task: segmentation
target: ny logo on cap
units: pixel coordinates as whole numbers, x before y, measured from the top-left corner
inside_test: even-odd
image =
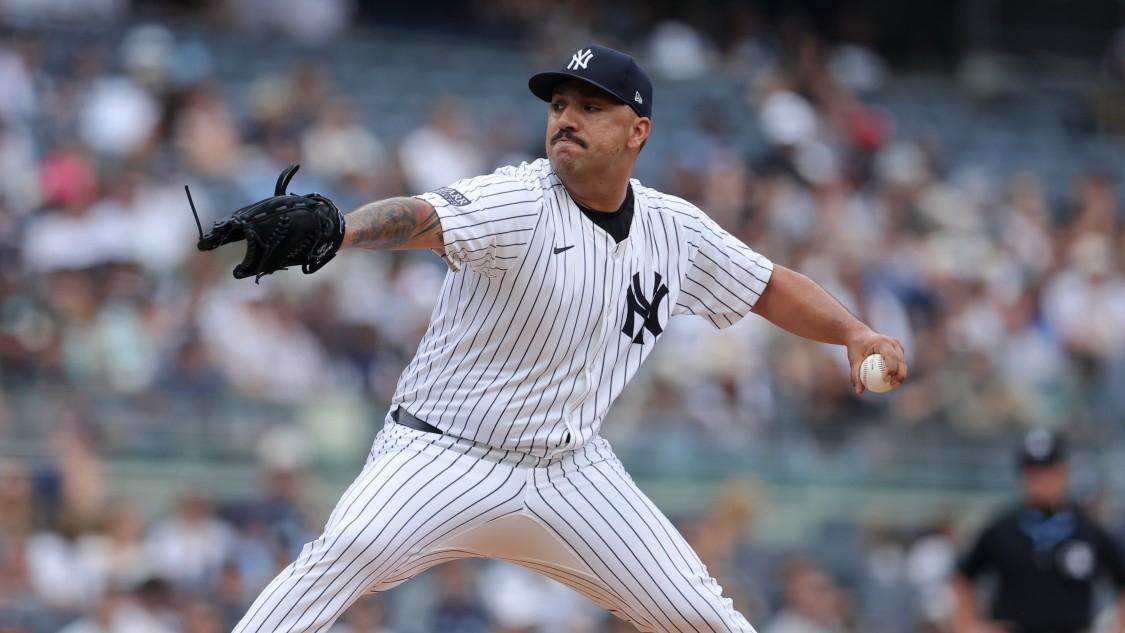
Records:
[[[573,56],[566,68],[569,70],[575,70],[579,68],[586,69],[589,62],[592,57],[592,49],[579,49]]]

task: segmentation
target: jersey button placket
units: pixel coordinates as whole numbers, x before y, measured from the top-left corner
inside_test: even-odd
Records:
[[[608,247],[614,260],[621,260],[628,252],[628,246],[630,241],[630,237],[627,237],[619,243],[613,243],[612,237],[609,238],[610,243]]]
[[[579,438],[579,432],[571,426],[571,420],[576,412],[580,411],[587,398],[595,387],[588,363],[577,376],[579,383],[576,391],[579,395],[574,406],[564,411],[564,422],[569,430],[571,441],[564,445],[564,449],[573,449]],[[603,247],[608,255],[615,260],[620,259],[626,251],[623,247],[628,241],[627,239],[620,243],[616,243],[611,236],[602,231],[598,230],[591,224],[589,229],[591,238],[601,238]],[[594,339],[590,347],[592,351],[592,357],[597,357],[603,347],[608,329],[604,316],[594,328]]]

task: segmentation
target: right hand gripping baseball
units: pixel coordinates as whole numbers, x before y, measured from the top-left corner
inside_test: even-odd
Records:
[[[238,279],[254,276],[256,282],[262,276],[293,266],[300,266],[303,272],[310,274],[318,270],[334,257],[343,240],[345,225],[343,215],[329,199],[316,193],[303,195],[287,194],[285,190],[299,166],[293,165],[283,170],[279,176],[273,196],[241,208],[228,217],[215,222],[206,233],[201,233],[197,246],[200,251],[214,250],[222,245],[245,240],[247,245],[244,259],[233,269],[233,276]]]

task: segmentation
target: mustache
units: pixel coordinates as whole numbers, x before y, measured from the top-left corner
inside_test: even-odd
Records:
[[[559,130],[551,139],[550,144],[553,145],[555,144],[564,137],[574,142],[583,148],[587,147],[586,143],[566,130]]]

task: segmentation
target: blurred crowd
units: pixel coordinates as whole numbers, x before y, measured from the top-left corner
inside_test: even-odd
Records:
[[[214,498],[199,490],[187,490],[150,514],[135,501],[107,493],[103,462],[89,438],[73,431],[58,431],[52,436],[50,460],[33,468],[7,461],[0,468],[0,633],[218,633],[231,630],[261,589],[319,532],[327,510],[305,468],[263,464],[251,495]],[[903,529],[875,523],[861,528],[846,524],[823,526],[830,538],[819,548],[767,546],[754,532],[764,510],[760,489],[750,482],[732,481],[722,488],[702,515],[672,518],[740,611],[763,633],[916,633],[939,630],[951,607],[947,583],[955,566],[954,530],[948,519]],[[445,564],[387,592],[363,598],[343,616],[330,633],[613,633],[633,630],[584,597],[532,571],[496,561],[472,560]]]
[[[245,84],[223,83],[204,39],[178,39],[175,28],[143,23],[56,61],[50,29],[4,29],[0,44],[0,437],[6,458],[28,437],[51,450],[0,465],[0,632],[226,631],[258,590],[322,524],[324,508],[311,501],[302,459],[265,461],[260,491],[245,500],[186,493],[169,511],[148,516],[134,502],[108,499],[101,467],[107,454],[181,455],[176,433],[203,428],[202,454],[248,454],[270,427],[302,421],[321,455],[350,458],[372,439],[398,376],[425,328],[445,268],[424,253],[348,253],[311,278],[289,270],[255,284],[230,278],[238,248],[200,255],[182,186],[188,184],[205,223],[267,193],[286,164],[301,163],[293,191],[320,191],[346,210],[376,198],[424,191],[541,154],[541,130],[476,119],[471,102],[489,95],[442,94],[418,128],[377,134],[347,85],[315,62],[273,69]],[[612,411],[605,433],[626,449],[674,427],[709,442],[768,448],[771,432],[808,436],[810,444],[845,444],[859,426],[936,429],[968,439],[1030,426],[1067,427],[1081,444],[1121,435],[1125,397],[1125,311],[1125,228],[1115,174],[1094,164],[1061,187],[1042,169],[991,171],[902,125],[867,99],[895,81],[887,64],[861,40],[832,43],[797,24],[769,33],[745,15],[717,37],[714,24],[664,21],[634,46],[661,82],[672,84],[714,74],[736,79],[736,109],[703,100],[690,118],[657,118],[654,134],[666,137],[641,155],[655,175],[644,183],[691,200],[755,249],[816,279],[866,322],[904,342],[912,377],[893,398],[854,397],[842,350],[797,340],[752,317],[721,333],[691,318],[673,322],[647,368]],[[853,535],[857,548],[793,557],[755,543],[750,493],[736,489],[705,514],[678,522],[722,585],[763,632],[917,632],[943,615],[942,586],[953,560],[953,525],[870,528]],[[461,563],[437,568],[427,579],[358,605],[334,631],[619,631],[599,611],[544,580],[503,565]],[[537,38],[533,55],[545,59],[592,37],[614,43],[637,26],[578,11],[551,21],[553,38]],[[81,6],[112,19],[122,2],[12,2],[5,9],[24,19]],[[508,2],[486,13],[497,23],[532,24],[520,12],[537,3]],[[347,19],[306,20],[347,46]],[[553,604],[558,610],[528,612],[527,604]]]
[[[205,223],[265,194],[286,164],[303,164],[293,188],[324,193],[346,210],[376,198],[424,191],[541,154],[538,129],[474,120],[473,95],[446,94],[434,99],[424,123],[386,138],[374,133],[347,86],[312,61],[231,86],[215,76],[205,40],[180,41],[166,26],[144,24],[123,32],[120,41],[80,47],[59,63],[45,63],[47,34],[17,30],[0,51],[0,240],[0,365],[6,384],[60,392],[56,405],[83,398],[132,397],[155,409],[185,395],[199,407],[229,397],[284,406],[342,397],[383,404],[423,330],[444,270],[429,254],[349,254],[313,278],[281,273],[255,286],[228,277],[235,248],[202,256],[193,250],[195,228],[181,186],[189,182]],[[965,156],[943,156],[941,139],[898,127],[892,115],[863,101],[890,81],[887,67],[870,48],[830,45],[810,30],[783,29],[755,66],[724,66],[699,47],[657,31],[651,38],[652,66],[663,82],[684,74],[660,60],[738,77],[746,120],[706,99],[685,120],[659,120],[655,133],[666,137],[644,158],[656,186],[697,203],[724,226],[775,261],[808,273],[872,326],[904,341],[913,378],[894,399],[860,401],[850,393],[843,350],[804,343],[750,318],[721,334],[689,319],[674,323],[645,375],[630,391],[612,416],[624,437],[649,413],[692,420],[717,436],[752,439],[780,419],[814,430],[882,416],[904,426],[948,427],[972,435],[1028,425],[1076,428],[1087,437],[1105,437],[1125,410],[1125,397],[1112,387],[1125,377],[1125,279],[1121,252],[1125,237],[1115,176],[1094,166],[1060,189],[1048,173],[1015,169],[997,175]],[[0,427],[18,424],[17,405],[0,400]],[[684,356],[684,345],[708,352]]]

